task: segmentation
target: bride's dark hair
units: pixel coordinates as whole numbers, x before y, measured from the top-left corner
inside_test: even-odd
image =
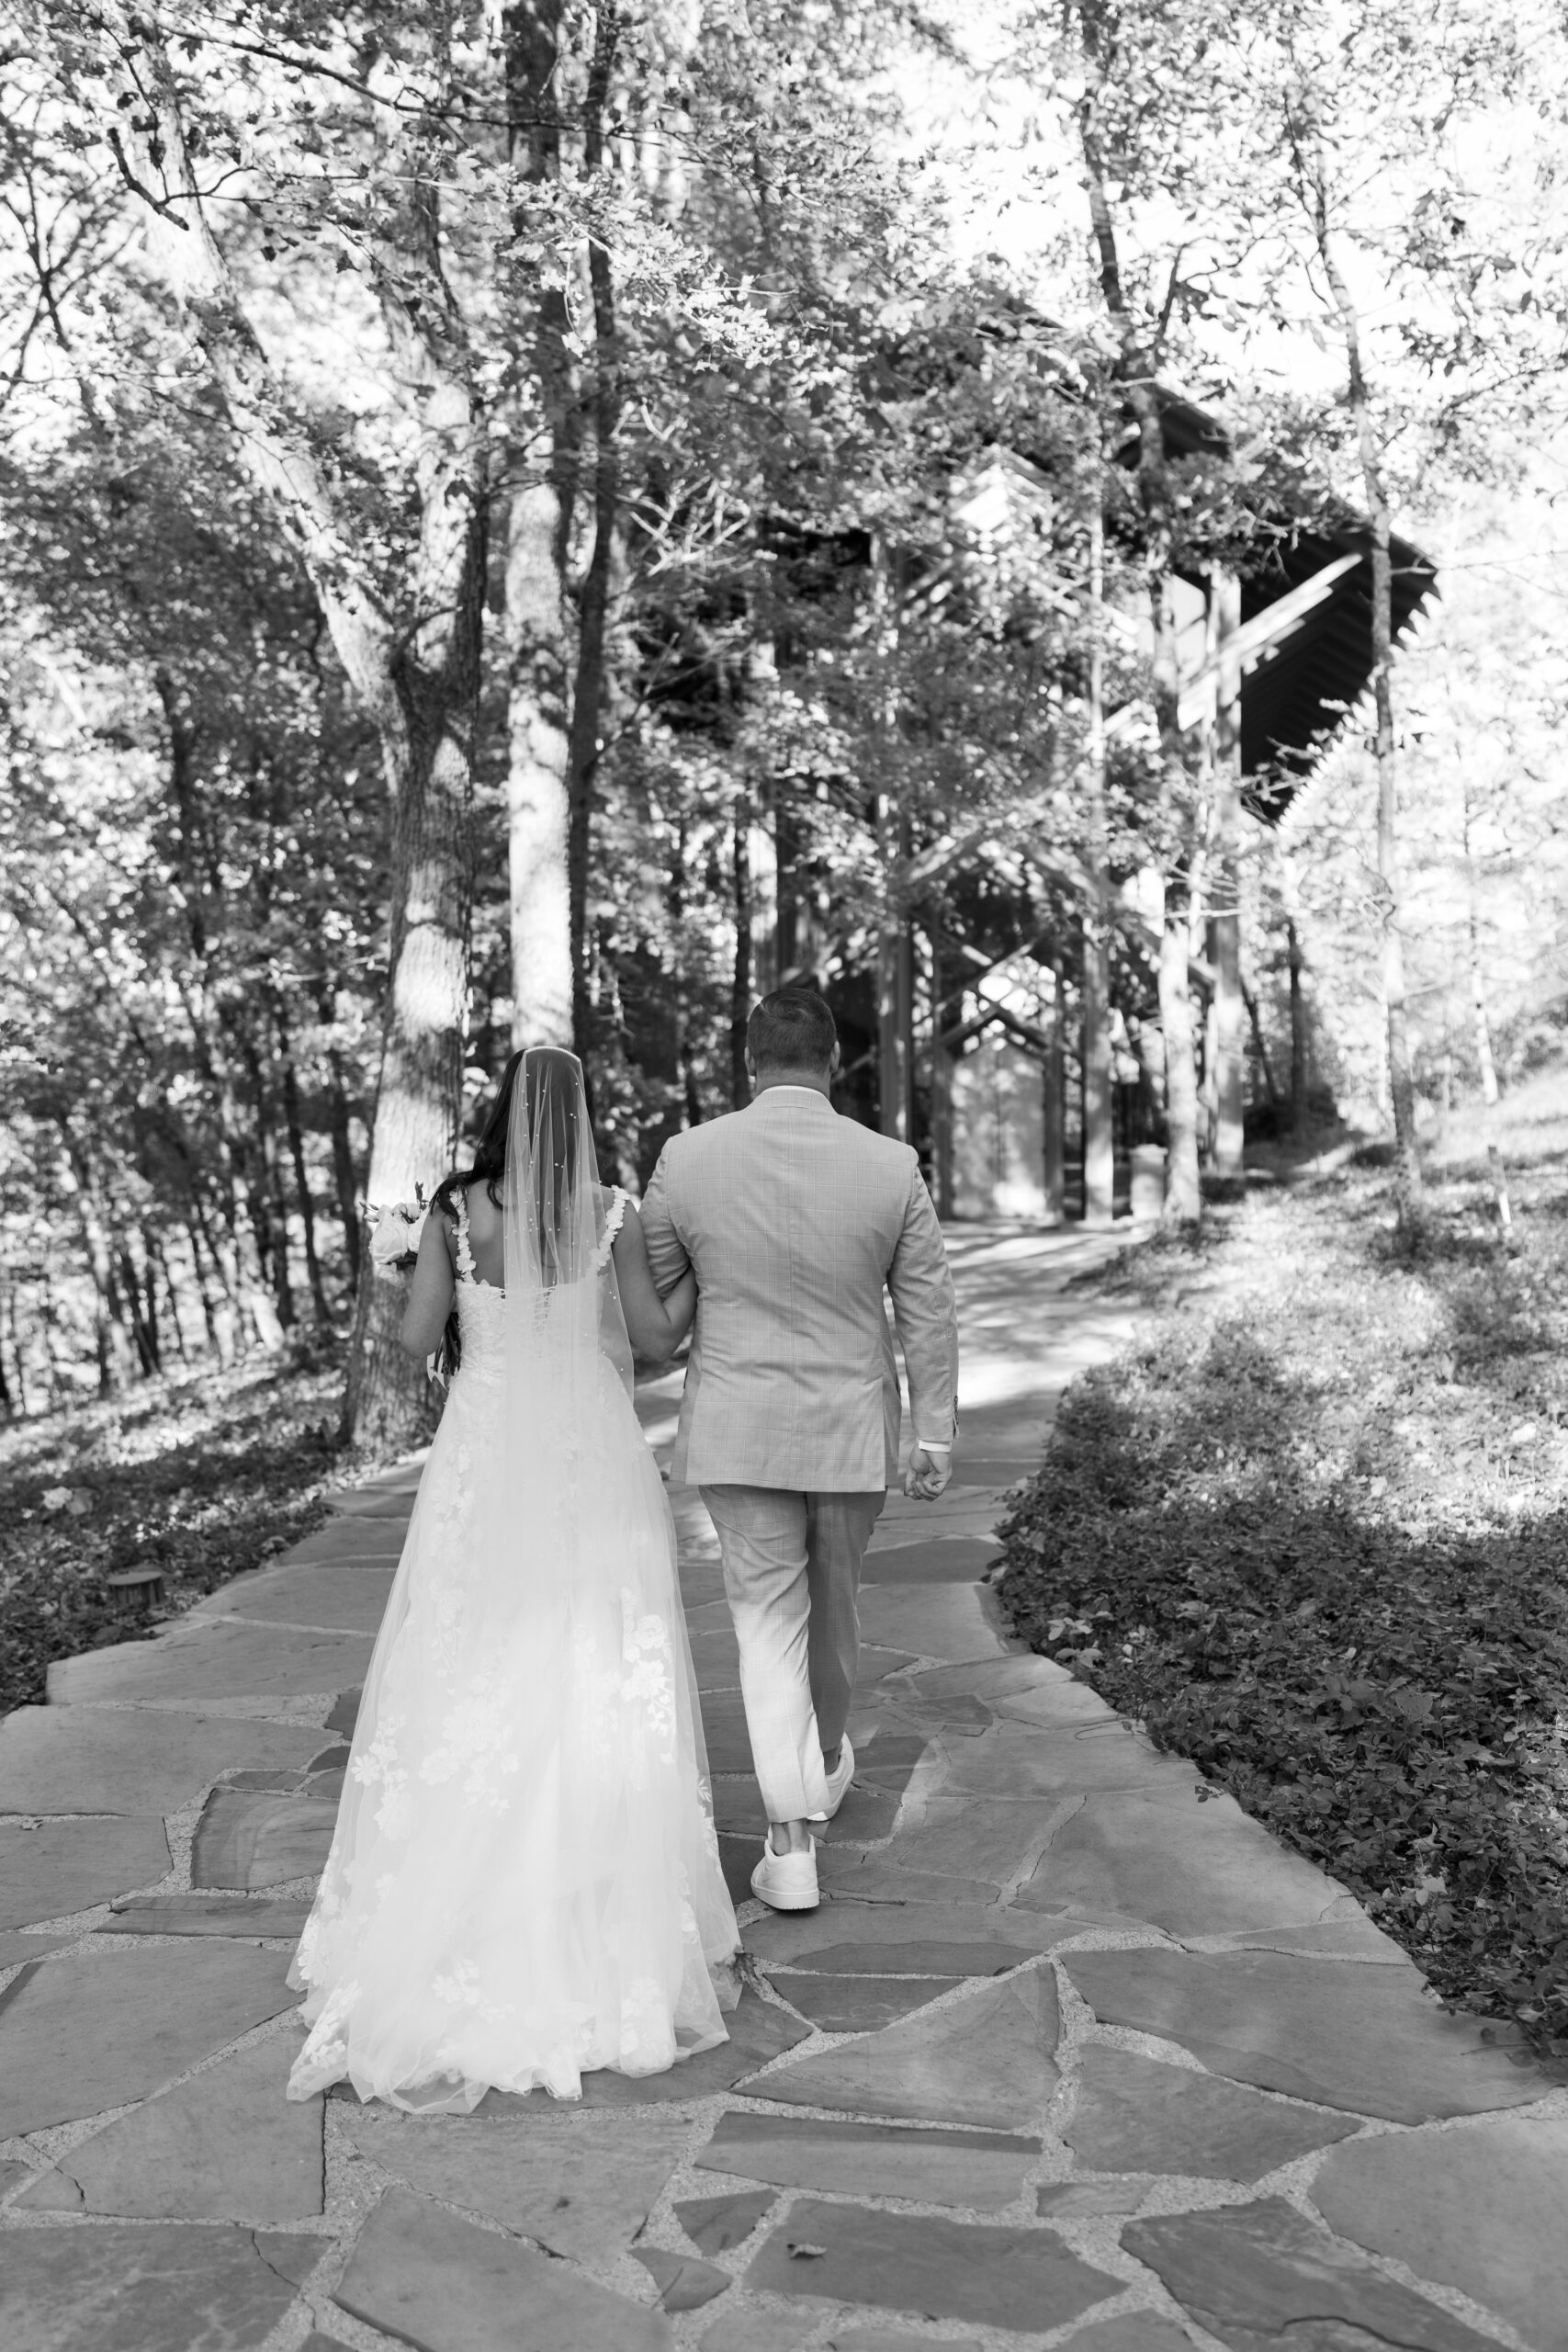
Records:
[[[498,1209],[502,1205],[500,1188],[505,1170],[507,1142],[513,1101],[525,1054],[514,1051],[504,1067],[499,1086],[476,1147],[472,1165],[466,1170],[454,1171],[437,1187],[431,1206],[443,1214],[452,1213],[454,1193],[481,1181],[486,1183],[490,1199]]]
[[[468,1169],[452,1172],[437,1188],[431,1202],[433,1212],[453,1215],[455,1193],[482,1182],[494,1206],[502,1209],[510,1126],[520,1075],[524,1080],[525,1112],[532,1136],[542,1128],[559,1142],[552,1162],[550,1195],[540,1198],[539,1208],[542,1224],[568,1195],[575,1176],[578,1142],[576,1121],[569,1115],[578,1101],[579,1067],[576,1057],[562,1048],[536,1047],[517,1050],[508,1058]],[[461,1360],[458,1321],[455,1302],[437,1352],[438,1371],[449,1376]]]

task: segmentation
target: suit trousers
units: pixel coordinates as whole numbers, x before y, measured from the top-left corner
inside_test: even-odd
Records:
[[[807,1492],[746,1485],[704,1485],[698,1489],[718,1533],[728,1597],[739,1642],[741,1688],[755,1770],[769,1822],[789,1822],[824,1815],[828,1802],[823,1753],[837,1748],[844,1734],[856,1679],[859,1649],[858,1584],[863,1556],[886,1498],[884,1491]]]

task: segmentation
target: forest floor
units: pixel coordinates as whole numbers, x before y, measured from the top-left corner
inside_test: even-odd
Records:
[[[1549,2064],[1568,2062],[1568,1073],[1525,1083],[1496,1112],[1457,1116],[1427,1150],[1426,1226],[1413,1250],[1396,1236],[1387,1155],[1374,1151],[1297,1182],[1251,1185],[1244,1201],[1212,1211],[1197,1243],[1160,1240],[1124,1263],[1105,1284],[1141,1307],[1140,1340],[1067,1392],[1043,1469],[1013,1509],[1000,1590],[1018,1631],[1202,1770],[1280,1838],[1335,1872],[1451,2001],[1497,2020],[1501,2039],[1528,2039]],[[1511,1188],[1512,1247],[1505,1247],[1489,1174],[1488,1144],[1500,1148]]]
[[[102,1579],[125,1569],[152,1566],[164,1573],[164,1599],[156,1618],[179,1612],[226,1580],[287,1548],[321,1521],[328,1487],[341,1482],[333,1467],[343,1373],[336,1352],[251,1359],[225,1374],[211,1369],[148,1384],[117,1399],[81,1404],[0,1430],[0,1476],[6,1502],[0,1522],[0,1713],[42,1699],[50,1663],[128,1636],[136,1627],[116,1611]]]

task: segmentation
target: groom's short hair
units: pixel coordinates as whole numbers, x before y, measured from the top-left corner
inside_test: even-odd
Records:
[[[747,1045],[756,1069],[784,1069],[827,1072],[839,1038],[832,1014],[821,996],[808,988],[791,986],[774,991],[761,999],[750,1014],[747,1032]]]

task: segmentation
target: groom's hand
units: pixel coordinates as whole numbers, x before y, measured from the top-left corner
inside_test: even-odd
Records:
[[[918,1443],[912,1452],[904,1479],[904,1491],[908,1498],[931,1500],[939,1497],[950,1481],[952,1475],[952,1455],[950,1451],[929,1452]]]

